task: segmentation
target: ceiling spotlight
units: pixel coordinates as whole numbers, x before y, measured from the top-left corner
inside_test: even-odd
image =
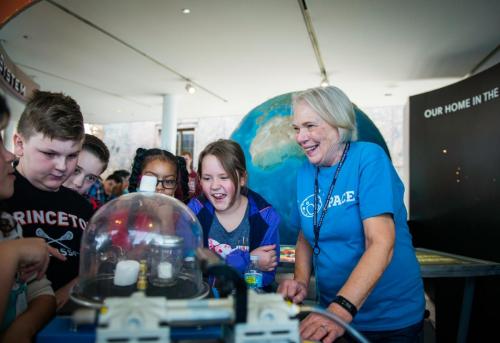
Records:
[[[190,12],[191,12],[189,8],[185,8],[181,10],[182,14],[190,14]]]
[[[190,83],[188,82],[185,87],[186,91],[190,94],[194,94],[196,92],[196,88]]]
[[[323,78],[320,84],[320,86],[324,88],[329,86],[329,82],[328,81],[326,78]]]

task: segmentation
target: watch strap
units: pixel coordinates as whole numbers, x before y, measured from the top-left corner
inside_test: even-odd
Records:
[[[355,317],[358,311],[357,307],[344,297],[340,295],[337,295],[333,302],[339,305],[343,308],[348,312],[350,313],[352,317]]]

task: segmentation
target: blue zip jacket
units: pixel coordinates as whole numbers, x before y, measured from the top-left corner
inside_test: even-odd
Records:
[[[280,216],[268,202],[264,198],[254,191],[248,189],[246,195],[248,199],[250,231],[249,232],[249,248],[250,252],[261,246],[275,244],[276,255],[279,263],[279,230]],[[203,238],[204,246],[208,248],[208,243],[209,231],[215,214],[215,210],[213,206],[203,194],[197,198],[193,198],[188,204],[188,207],[194,212],[201,224],[203,231]],[[226,258],[226,263],[236,269],[242,276],[250,261],[250,253],[237,249],[230,253]],[[270,285],[274,280],[276,270],[269,272],[263,272],[263,286]]]

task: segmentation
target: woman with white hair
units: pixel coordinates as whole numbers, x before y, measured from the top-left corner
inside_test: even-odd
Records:
[[[297,242],[294,279],[283,281],[277,291],[297,304],[306,297],[313,265],[319,304],[349,323],[372,342],[418,342],[421,338],[425,305],[422,279],[406,220],[407,214],[403,199],[404,187],[388,157],[382,148],[375,144],[366,142],[356,142],[356,118],[352,103],[342,91],[335,87],[311,89],[295,94],[293,98],[293,125],[296,140],[306,155],[308,159],[299,171],[297,179],[297,205],[300,218],[300,230]],[[301,322],[300,331],[303,339],[318,340],[328,343],[343,335],[345,330],[336,323],[318,314],[310,314]]]

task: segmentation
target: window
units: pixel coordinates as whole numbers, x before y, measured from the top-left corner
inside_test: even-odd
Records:
[[[178,129],[177,132],[176,154],[176,155],[180,155],[182,151],[187,151],[191,153],[194,157],[194,129],[190,128],[191,129]]]

